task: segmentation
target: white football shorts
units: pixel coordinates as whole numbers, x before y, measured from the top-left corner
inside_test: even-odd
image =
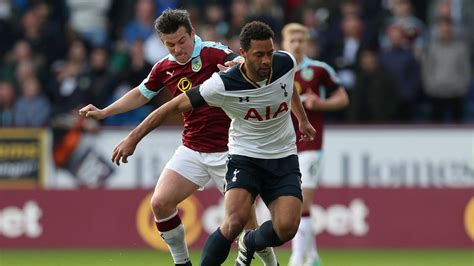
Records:
[[[302,175],[301,180],[302,178],[302,183],[301,188],[316,188],[322,172],[322,151],[308,150],[304,151],[298,153],[300,169]]]
[[[225,176],[227,167],[226,164],[228,152],[204,153],[195,151],[181,144],[176,150],[172,157],[165,166],[165,168],[175,171],[184,177],[202,188],[213,182],[218,189],[223,193],[225,184]]]

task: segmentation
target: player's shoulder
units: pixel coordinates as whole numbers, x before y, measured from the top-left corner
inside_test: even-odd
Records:
[[[212,62],[212,64],[223,63],[223,59],[225,61],[231,56],[235,53],[225,45],[221,43],[212,41],[202,41],[200,42],[196,42],[195,51],[192,56],[200,56],[202,60],[208,62]]]
[[[165,71],[177,63],[171,58],[173,58],[169,53],[168,55],[164,57],[155,63],[156,64],[152,67],[152,71],[157,72],[161,72]]]
[[[312,68],[319,69],[323,70],[331,74],[335,72],[334,68],[332,67],[328,64],[322,61],[317,60],[309,58],[310,57],[304,57],[302,62],[301,64],[301,68],[303,68],[303,69],[308,67]]]
[[[255,86],[246,79],[242,73],[241,69],[240,69],[243,65],[239,64],[232,67],[226,71],[221,72],[217,73],[222,80],[224,84],[225,88],[225,90],[230,91],[246,90],[255,88]]]
[[[232,53],[232,49],[231,51],[227,46],[219,42],[211,41],[203,41],[201,45],[202,45],[202,49],[207,48],[211,50],[212,51],[220,51],[224,52],[228,54]]]
[[[295,69],[296,64],[296,60],[294,58],[290,53],[281,50],[274,53],[272,63],[272,81],[278,79],[286,74],[291,71]]]

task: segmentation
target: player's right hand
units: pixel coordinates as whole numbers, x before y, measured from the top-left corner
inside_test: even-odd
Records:
[[[91,118],[96,120],[100,120],[105,118],[105,115],[104,115],[102,110],[98,108],[91,104],[88,105],[84,107],[79,110],[79,115],[87,117],[87,118]]]
[[[125,137],[114,149],[112,155],[112,162],[118,165],[119,166],[121,162],[124,163],[128,163],[128,157],[132,155],[133,155],[135,149],[138,143],[134,141],[129,137]]]

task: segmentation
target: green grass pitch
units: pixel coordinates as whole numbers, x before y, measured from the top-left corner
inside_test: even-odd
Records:
[[[168,253],[149,250],[6,250],[0,250],[0,266],[141,266],[164,266],[173,265],[170,255]],[[323,250],[320,252],[324,266],[474,266],[474,250]],[[282,266],[286,266],[290,254],[289,250],[283,249],[277,249],[277,255]],[[233,249],[226,262],[222,265],[229,266],[234,265],[233,260],[236,256],[236,252]],[[192,258],[194,265],[198,265],[200,255],[200,251],[192,251]],[[252,265],[262,265],[257,258]]]

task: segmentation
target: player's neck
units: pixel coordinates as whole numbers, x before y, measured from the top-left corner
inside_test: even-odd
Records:
[[[243,73],[247,78],[256,83],[264,81],[268,79],[268,77],[264,77],[264,78],[258,76],[258,75],[247,69],[247,66],[244,62],[241,68],[241,69]]]
[[[306,55],[302,55],[297,57],[295,55],[295,59],[298,66],[302,61],[305,56]]]

